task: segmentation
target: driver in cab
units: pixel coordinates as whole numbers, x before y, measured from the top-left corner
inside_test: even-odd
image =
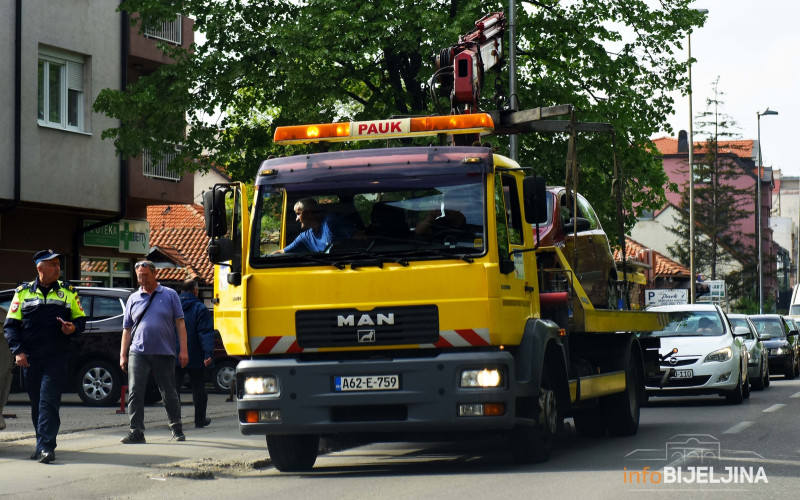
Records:
[[[333,214],[324,215],[315,199],[311,198],[304,198],[295,203],[294,208],[296,219],[300,224],[302,232],[296,237],[294,241],[282,249],[272,252],[275,254],[309,252],[324,252],[329,246],[338,241],[350,238],[356,232],[356,227],[345,220]]]

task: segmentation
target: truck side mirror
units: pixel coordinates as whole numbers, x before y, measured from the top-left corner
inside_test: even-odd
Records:
[[[533,224],[546,222],[548,218],[547,210],[546,185],[544,178],[540,176],[531,176],[523,178],[523,196],[526,222]]]
[[[227,232],[227,226],[225,204],[225,197],[226,191],[215,186],[212,190],[203,192],[203,201],[205,220],[205,225],[207,236],[214,238],[224,236]]]
[[[228,238],[220,238],[216,239],[212,239],[207,246],[207,254],[209,261],[214,264],[218,264],[232,260],[233,256],[233,246],[232,241]]]

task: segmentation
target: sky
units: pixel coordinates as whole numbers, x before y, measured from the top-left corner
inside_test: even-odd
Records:
[[[691,55],[696,61],[692,66],[692,106],[695,117],[706,108],[706,99],[713,98],[712,84],[719,75],[719,89],[725,94],[720,97],[725,104],[721,111],[730,116],[738,125],[737,133],[741,139],[758,139],[758,113],[768,109],[778,111],[778,116],[762,116],[760,128],[763,165],[781,170],[782,177],[800,177],[800,129],[792,124],[800,123],[800,21],[800,3],[796,0],[696,0],[691,7],[709,10],[706,24],[691,34]],[[675,138],[679,130],[689,130],[689,104],[688,97],[675,94],[675,114],[668,121],[673,126]],[[689,57],[684,43],[683,57]],[[695,141],[703,139],[695,132]]]

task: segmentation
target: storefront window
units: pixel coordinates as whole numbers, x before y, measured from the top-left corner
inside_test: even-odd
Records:
[[[126,259],[103,258],[97,257],[81,257],[81,281],[83,285],[111,287],[132,288],[134,284],[131,261]]]

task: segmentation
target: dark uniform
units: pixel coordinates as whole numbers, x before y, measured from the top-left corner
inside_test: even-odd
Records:
[[[70,337],[62,332],[62,323],[58,320],[71,321],[75,326],[74,334],[82,332],[85,326],[86,318],[77,293],[69,283],[56,280],[44,294],[38,278],[17,288],[4,324],[4,332],[13,355],[26,354],[29,366],[23,371],[31,404],[31,415],[37,438],[35,458],[46,451],[52,453],[56,447],[56,438],[60,425],[59,411],[63,389],[68,376],[69,348]]]

